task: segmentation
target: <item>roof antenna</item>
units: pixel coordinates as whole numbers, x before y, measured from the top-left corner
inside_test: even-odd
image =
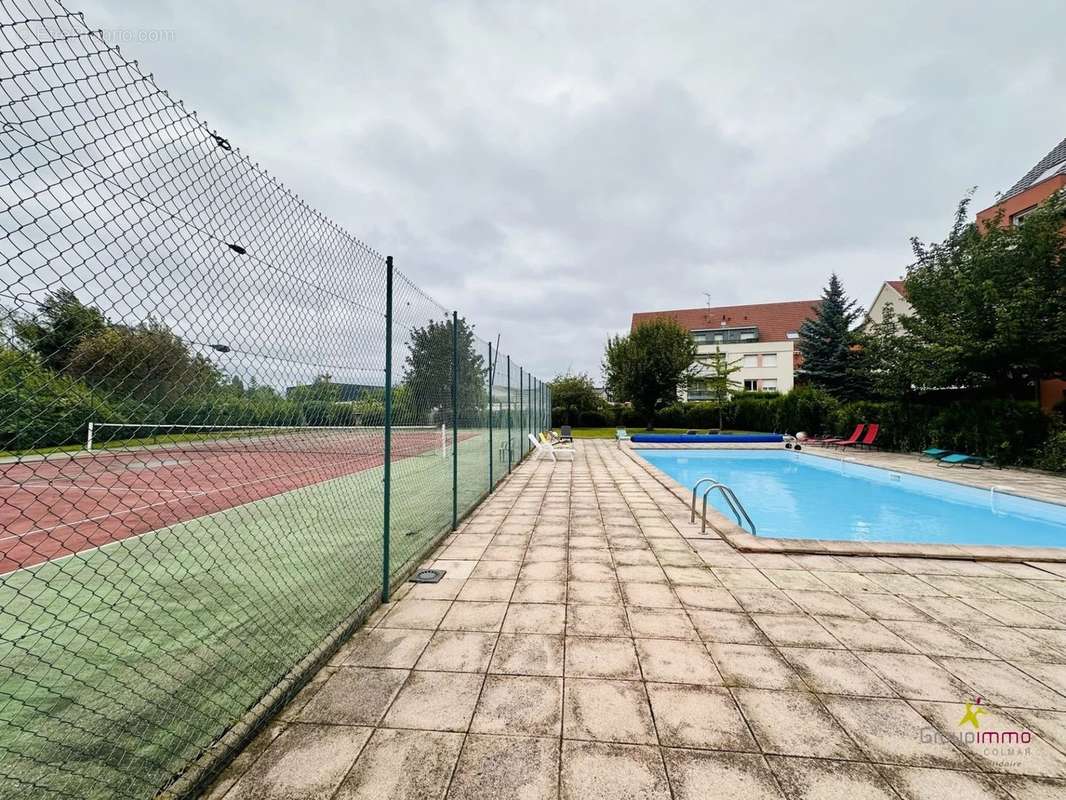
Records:
[[[711,316],[710,312],[711,306],[711,293],[706,291],[702,292],[705,296],[706,308],[705,321],[710,324]]]

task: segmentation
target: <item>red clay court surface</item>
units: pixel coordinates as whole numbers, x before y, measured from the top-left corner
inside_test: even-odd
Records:
[[[383,465],[383,437],[365,434],[356,445],[330,452],[289,452],[259,448],[246,441],[216,442],[209,445],[196,442],[119,450],[57,454],[40,459],[0,464],[0,575],[233,507]],[[393,434],[393,461],[440,448],[438,430]]]

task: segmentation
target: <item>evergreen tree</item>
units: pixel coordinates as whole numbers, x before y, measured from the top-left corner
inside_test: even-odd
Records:
[[[799,331],[798,350],[803,359],[799,374],[811,385],[822,389],[838,399],[849,400],[867,395],[868,381],[865,372],[859,332],[852,329],[863,310],[853,300],[848,298],[835,272],[830,278],[814,317],[805,321]]]

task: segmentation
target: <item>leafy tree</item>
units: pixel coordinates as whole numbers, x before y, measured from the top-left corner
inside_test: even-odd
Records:
[[[132,327],[113,325],[82,341],[70,355],[67,370],[69,374],[80,378],[91,388],[107,393],[116,400],[130,400],[155,405],[174,404],[196,396],[217,391],[220,387],[221,375],[215,366],[203,356],[193,353],[181,338],[160,322],[150,320]]]
[[[403,380],[408,392],[410,413],[422,421],[430,420],[436,412],[438,419],[449,424],[452,418],[453,323],[450,318],[446,321],[431,320],[427,325],[410,330]],[[463,317],[458,320],[458,364],[459,368],[458,399],[460,417],[469,417],[473,414],[478,414],[484,409],[487,398],[487,368],[484,359],[478,350],[472,329]]]
[[[1061,192],[1052,196],[1016,225],[1003,225],[1001,215],[982,228],[967,220],[969,199],[960,202],[952,230],[943,242],[930,244],[911,240],[916,260],[908,269],[906,281],[908,299],[915,313],[898,321],[906,335],[888,368],[907,369],[913,383],[921,387],[958,387],[983,388],[999,396],[1031,396],[1039,379],[1066,378],[1066,199]]]
[[[834,272],[830,277],[819,305],[814,308],[815,316],[804,321],[800,328],[797,346],[803,362],[798,372],[810,385],[823,389],[833,396],[843,400],[858,399],[868,394],[869,384],[866,374],[861,335],[852,328],[862,312],[855,301],[846,296],[842,283]]]
[[[43,365],[55,371],[62,371],[67,368],[76,350],[82,342],[103,332],[109,327],[109,323],[100,311],[81,302],[71,290],[61,289],[51,293],[39,304],[37,313],[28,318],[14,320],[13,326],[16,337],[27,347],[39,356]]]
[[[606,344],[603,367],[608,392],[619,401],[631,403],[638,414],[646,420],[648,429],[652,429],[655,412],[663,406],[676,401],[679,389],[686,386],[693,373],[693,363],[697,354],[697,348],[689,332],[672,319],[658,318],[638,326],[629,335],[610,338]]]
[[[316,376],[310,384],[293,387],[287,393],[288,399],[294,402],[303,403],[315,402],[324,403],[337,403],[341,397],[341,387],[333,382],[330,374],[323,373]]]
[[[600,411],[604,404],[603,399],[587,374],[581,373],[577,375],[559,375],[549,382],[553,407],[563,409],[563,416],[566,424],[575,423],[581,414],[591,411]]]
[[[705,385],[707,392],[718,407],[718,425],[719,429],[723,428],[723,415],[724,407],[735,390],[742,387],[741,382],[733,380],[732,376],[741,369],[742,363],[741,359],[730,361],[720,348],[716,347],[714,353],[698,359],[701,364],[710,369],[710,374],[700,376],[701,382]]]

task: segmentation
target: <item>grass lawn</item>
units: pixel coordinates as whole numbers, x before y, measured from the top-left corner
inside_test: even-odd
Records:
[[[47,795],[83,798],[150,797],[238,719],[366,598],[381,591],[383,468],[377,467],[215,513],[42,565],[0,576],[0,798]],[[434,451],[393,463],[391,562],[396,572],[421,555],[450,522],[452,503],[451,458]],[[489,488],[487,430],[464,431],[459,450],[460,514]],[[495,459],[494,474],[506,471]]]
[[[575,439],[616,439],[616,427],[602,428],[587,428],[573,427],[572,434]],[[646,431],[642,428],[632,427],[626,429],[630,435],[644,432],[670,434],[683,434],[691,429],[679,428],[661,428],[657,427],[651,431]],[[747,431],[731,430],[723,430],[722,434],[732,434],[751,433]],[[698,429],[702,433],[706,433],[707,429]],[[555,428],[555,432],[559,433],[559,428]]]

